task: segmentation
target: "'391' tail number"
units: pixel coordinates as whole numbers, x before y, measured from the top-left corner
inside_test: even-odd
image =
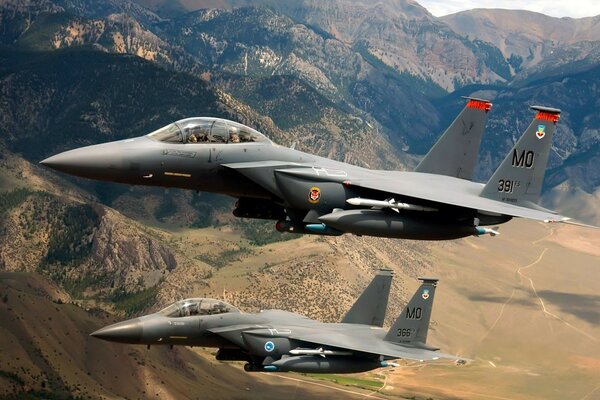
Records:
[[[515,187],[521,186],[519,181],[504,179],[500,179],[498,182],[498,189],[496,189],[500,192],[511,193],[513,193]]]

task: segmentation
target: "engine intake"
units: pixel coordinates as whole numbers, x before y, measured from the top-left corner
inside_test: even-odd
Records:
[[[247,218],[264,219],[279,220],[284,219],[286,215],[283,207],[271,201],[263,199],[240,198],[237,202],[233,211],[233,215],[240,218]]]

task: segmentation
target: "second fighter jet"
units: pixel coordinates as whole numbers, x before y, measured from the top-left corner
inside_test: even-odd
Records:
[[[182,300],[156,313],[111,325],[92,333],[93,337],[114,342],[151,345],[177,345],[219,348],[215,358],[221,361],[246,361],[245,371],[282,372],[344,373],[362,372],[395,365],[391,360],[400,359],[423,361],[446,359],[458,362],[465,362],[459,357],[442,353],[426,343],[437,281],[431,278],[421,278],[422,284],[388,331],[382,328],[385,317],[392,276],[391,271],[383,270],[377,274],[340,323],[322,323],[297,314],[280,310],[267,310],[257,313],[244,313],[229,304],[216,299],[198,298]]]

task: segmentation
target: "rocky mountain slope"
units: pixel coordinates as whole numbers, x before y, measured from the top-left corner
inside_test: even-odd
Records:
[[[244,373],[240,365],[225,364],[214,361],[207,352],[197,353],[185,348],[146,348],[138,346],[112,344],[88,337],[89,333],[117,320],[99,309],[79,307],[69,303],[68,296],[60,288],[38,274],[0,272],[0,338],[0,353],[3,361],[0,367],[0,397],[5,398],[33,399],[40,398],[64,399],[101,398],[149,398],[172,399],[195,398],[219,398],[274,399],[287,395],[291,390],[301,396],[336,397],[336,391],[318,386],[298,386],[293,382]]]
[[[507,80],[508,65],[502,58],[495,48],[488,46],[484,43],[465,40],[435,18],[415,1],[391,0],[372,2],[359,2],[346,0],[324,3],[310,0],[290,1],[254,0],[256,1],[224,1],[218,4],[208,1],[179,2],[183,9],[190,10],[209,8],[233,8],[243,6],[267,6],[319,32],[323,32],[360,52],[366,59],[374,57],[385,65],[399,73],[405,74],[425,86],[441,87],[448,91],[472,82],[493,82]],[[161,2],[140,2],[157,10],[161,9]]]
[[[525,115],[527,103],[537,102],[566,109],[551,166],[558,167],[571,156],[581,155],[598,141],[593,132],[599,128],[593,118],[580,119],[566,116],[574,105],[562,100],[579,94],[581,81],[562,79],[580,72],[591,81],[583,99],[595,99],[594,57],[596,19],[570,20],[516,12],[505,17],[497,10],[476,11],[456,16],[478,18],[481,26],[495,26],[494,30],[475,29],[471,32],[463,31],[451,17],[439,21],[416,3],[404,1],[385,1],[374,4],[340,1],[325,7],[313,2],[222,2],[213,5],[218,9],[181,12],[211,5],[201,1],[181,3],[180,11],[165,19],[147,10],[143,13],[131,2],[114,0],[103,11],[87,2],[66,2],[30,4],[28,24],[20,25],[15,20],[10,26],[21,26],[22,31],[10,44],[29,49],[89,46],[104,51],[137,55],[165,68],[191,74],[213,83],[263,115],[267,115],[290,137],[283,144],[296,142],[304,149],[317,149],[322,154],[374,167],[377,158],[371,154],[360,157],[353,149],[395,146],[382,165],[397,167],[397,158],[410,164],[411,157],[402,155],[401,150],[423,154],[462,105],[458,95],[479,94],[496,102],[483,146],[479,179],[486,179],[510,146],[516,120],[496,112],[506,105],[511,116]],[[477,63],[488,65],[476,67],[476,78],[463,80],[458,87],[468,83],[477,83],[440,98],[444,92],[431,75],[406,67],[396,68],[379,48],[421,68],[431,61],[444,71],[463,70],[466,51],[453,47],[457,40],[472,51]],[[496,65],[510,84],[485,85],[485,68]],[[545,46],[543,55],[517,68],[514,62],[529,47],[537,54],[537,46]],[[499,40],[496,30],[502,30],[511,44],[515,35],[528,39],[514,53]],[[552,44],[541,42],[548,25],[563,28]],[[510,15],[520,20],[531,17],[537,24],[509,24]],[[553,96],[535,95],[546,91],[552,83]],[[302,110],[303,117],[289,114],[288,109]],[[161,1],[145,5],[159,9]],[[517,93],[527,93],[530,98],[518,98]],[[596,189],[588,185],[583,190],[590,193]],[[386,25],[386,35],[376,31]],[[565,50],[575,54],[575,58],[565,56]],[[445,60],[432,59],[431,52]],[[235,8],[258,5],[264,8]],[[457,53],[462,61],[451,59]],[[545,82],[544,76],[555,77]],[[397,49],[399,43],[408,48]]]
[[[316,89],[323,96],[357,118],[370,120],[372,125],[378,122],[384,126],[385,133],[393,132],[392,139],[401,146],[408,139],[421,135],[431,135],[432,125],[429,119],[420,124],[409,126],[408,122],[415,119],[419,108],[427,109],[428,104],[421,92],[412,87],[413,83],[420,84],[408,75],[402,76],[380,63],[365,59],[349,46],[301,24],[294,23],[290,18],[265,9],[247,9],[224,12],[197,13],[181,17],[169,22],[156,22],[148,28],[129,15],[117,14],[90,19],[89,15],[97,15],[90,11],[73,16],[79,9],[68,9],[47,15],[38,10],[40,17],[32,17],[14,42],[8,39],[4,42],[23,49],[38,50],[83,46],[92,46],[98,50],[136,55],[152,61],[166,68],[184,72],[222,84],[240,74],[252,78],[261,78],[273,75],[291,75]],[[249,26],[256,30],[254,36],[243,33]],[[402,114],[393,113],[394,109],[406,109]],[[249,105],[257,108],[261,103],[257,101]],[[420,104],[417,108],[411,108],[410,104]]]
[[[346,43],[367,42],[378,58],[390,66],[409,73],[428,77],[444,88],[457,88],[471,81],[481,83],[524,78],[532,73],[540,73],[557,65],[568,65],[576,61],[587,66],[598,64],[599,17],[579,18],[556,18],[529,11],[496,9],[474,9],[438,18],[433,17],[427,10],[414,1],[402,0],[389,0],[374,2],[339,0],[326,5],[310,0],[296,1],[248,0],[186,0],[173,2],[167,17],[171,17],[200,9],[214,8],[223,9],[252,6],[268,6],[299,21],[328,33]],[[137,0],[137,2],[160,14],[167,6],[163,0]],[[465,70],[470,66],[480,65],[477,70]],[[436,61],[443,74],[435,69]],[[456,78],[456,85],[452,86],[452,77]],[[477,61],[470,59],[474,53]],[[395,49],[403,51],[389,51]]]
[[[192,115],[213,115],[237,120],[259,129],[279,143],[361,165],[399,169],[415,160],[400,149],[423,153],[464,104],[461,94],[495,98],[483,146],[479,178],[484,180],[533,117],[527,106],[535,102],[564,109],[553,148],[546,203],[577,214],[588,223],[598,217],[598,87],[598,67],[575,68],[561,75],[488,85],[485,77],[501,49],[497,45],[466,39],[410,1],[336,2],[331,13],[315,2],[281,2],[276,10],[260,8],[229,9],[230,2],[213,1],[218,10],[181,13],[193,0],[171,6],[169,19],[127,0],[94,1],[70,0],[18,2],[10,0],[0,6],[3,47],[0,53],[0,258],[0,278],[0,359],[12,362],[0,365],[0,387],[7,396],[58,396],[194,398],[200,392],[210,398],[290,395],[330,397],[340,393],[302,383],[264,376],[249,376],[213,361],[210,354],[137,348],[90,342],[86,333],[123,317],[154,311],[181,297],[206,296],[223,298],[246,310],[281,308],[336,322],[379,267],[391,267],[396,273],[387,324],[398,314],[423,274],[442,277],[430,343],[475,359],[473,364],[463,367],[411,365],[366,376],[381,383],[385,395],[411,397],[482,397],[493,391],[504,398],[582,398],[596,387],[600,359],[595,269],[598,262],[598,239],[594,232],[515,221],[504,226],[498,238],[470,238],[450,243],[432,243],[352,237],[326,238],[283,235],[273,230],[272,222],[237,220],[230,215],[232,199],[200,193],[101,184],[57,175],[35,165],[43,157],[69,148],[144,134],[174,120]],[[484,80],[465,78],[456,85],[477,82],[443,97],[442,85],[427,77],[432,65],[445,69],[463,71],[467,78],[479,68]],[[410,55],[430,60],[412,68],[385,54],[386,43],[402,39]],[[458,65],[451,52],[478,59],[476,64]]]
[[[483,83],[502,82],[509,78],[509,71],[505,61],[497,50],[483,42],[466,40],[439,21],[416,2],[392,0],[375,2],[356,2],[343,0],[328,4],[311,0],[305,0],[299,3],[294,1],[270,1],[268,5],[309,25],[318,27],[344,42],[351,44],[354,48],[361,49],[364,54],[373,56],[389,67],[399,72],[431,82],[447,91],[452,91],[467,84],[477,82]]]
[[[599,141],[595,133],[599,127],[591,111],[598,96],[596,67],[599,62],[598,18],[560,19],[527,12],[495,10],[475,10],[437,19],[416,3],[404,1],[386,1],[373,3],[342,1],[321,5],[311,1],[293,2],[252,1],[209,3],[202,1],[179,3],[186,11],[215,6],[218,10],[176,14],[170,24],[178,29],[169,31],[181,45],[208,65],[250,77],[288,72],[301,78],[336,102],[338,94],[351,93],[344,98],[355,106],[367,112],[384,127],[397,147],[421,154],[428,149],[444,126],[452,120],[462,105],[457,99],[461,95],[477,95],[493,99],[496,105],[491,114],[483,144],[478,180],[486,180],[529,120],[527,106],[535,103],[554,106],[564,110],[555,141],[551,166],[559,169],[562,164],[571,165],[570,156],[575,160],[592,157],[586,153]],[[476,67],[476,79],[464,79],[456,88],[471,82],[478,82],[440,98],[433,97],[429,83],[436,81],[429,71],[423,74],[405,66],[416,59],[421,67],[435,62],[446,73],[466,62],[465,51],[452,46],[456,38],[473,51],[477,59],[504,77],[505,86],[499,79],[494,85],[485,85],[485,67]],[[354,81],[350,70],[332,68],[327,57],[334,43],[337,49],[347,49],[343,54],[333,51],[344,65],[357,65],[352,59],[363,60],[360,71],[374,70],[366,80]],[[591,195],[597,186],[594,169],[581,171],[587,184],[582,188],[577,181],[571,184]],[[262,23],[252,28],[253,34],[241,37],[239,27],[248,25],[249,16]],[[267,11],[235,8],[249,5],[268,6],[282,14],[271,14]],[[287,54],[303,56],[302,68],[294,69]],[[395,66],[379,48],[392,55],[408,59]],[[436,56],[447,57],[439,62],[427,54],[434,46]],[[557,179],[549,179],[548,191],[557,184]],[[325,51],[315,52],[319,43],[325,43]],[[303,72],[306,66],[317,67],[312,73]],[[407,85],[391,86],[390,82],[403,82]],[[444,37],[439,48],[436,35]],[[303,32],[300,40],[291,32]],[[149,6],[158,7],[161,2],[152,2]],[[389,75],[391,80],[377,78]],[[456,54],[462,61],[452,60]],[[294,23],[282,16],[289,15]]]
[[[177,285],[177,279],[171,276],[174,270],[197,277],[198,284],[202,284],[211,274],[210,266],[200,260],[191,258],[168,243],[164,233],[134,221],[99,203],[89,194],[16,156],[4,150],[0,164],[2,191],[0,195],[0,266],[2,270],[43,274],[65,290],[71,300],[106,304],[107,309],[122,313],[141,312],[160,298],[159,290],[162,286]]]
[[[475,38],[492,44],[500,50],[505,58],[510,62],[519,79],[532,75],[547,74],[552,70],[577,63],[581,69],[597,64],[600,59],[600,16],[576,19],[570,18],[556,18],[529,11],[490,9],[475,9],[442,17],[441,20],[446,23],[456,32],[470,38]]]
[[[77,146],[145,134],[175,120],[194,115],[208,115],[234,119],[256,127],[280,144],[289,144],[297,140],[303,148],[321,148],[320,153],[369,165],[397,165],[397,159],[383,136],[360,120],[349,121],[342,110],[323,99],[309,87],[298,81],[295,93],[290,93],[289,100],[298,102],[312,118],[293,122],[288,113],[273,111],[276,122],[288,129],[284,132],[270,118],[266,118],[226,93],[202,80],[183,73],[170,72],[135,57],[123,57],[94,51],[74,49],[56,52],[25,53],[8,51],[0,54],[4,62],[0,72],[3,83],[3,115],[0,128],[4,133],[1,139],[10,150],[22,152],[28,159],[37,160],[54,152]],[[287,86],[288,81],[275,82],[273,86]],[[371,143],[371,148],[362,143]]]

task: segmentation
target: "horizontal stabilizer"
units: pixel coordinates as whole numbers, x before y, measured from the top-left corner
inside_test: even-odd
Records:
[[[383,178],[379,174],[371,179],[355,180],[348,183],[348,187],[356,187],[374,190],[403,197],[410,197],[426,201],[430,204],[435,203],[445,204],[472,209],[482,213],[505,215],[547,222],[562,222],[569,219],[552,211],[540,209],[540,207],[532,208],[506,202],[502,202],[477,195],[480,194],[484,185],[460,179],[436,175],[427,175],[427,185],[422,184],[423,178],[417,174],[409,172],[392,172],[384,174]],[[448,196],[449,191],[456,193],[473,193],[473,196]],[[319,218],[321,221],[327,223],[324,217],[335,215],[329,214]],[[448,190],[440,190],[442,188]]]
[[[567,219],[569,220],[566,220],[560,221],[566,224],[587,228],[600,229],[600,227],[592,225],[587,224],[573,220]],[[554,222],[552,221],[546,221],[549,222]]]
[[[350,351],[392,358],[396,358],[419,361],[432,361],[445,359],[448,360],[464,362],[469,360],[462,357],[439,352],[429,348],[424,348],[420,346],[408,345],[404,345],[385,340],[367,341],[361,336],[357,336],[346,334],[335,334],[325,331],[316,331],[311,328],[298,328],[290,335],[290,339],[295,339],[307,343],[312,343],[316,346],[320,347],[325,346],[337,349],[340,351]]]

